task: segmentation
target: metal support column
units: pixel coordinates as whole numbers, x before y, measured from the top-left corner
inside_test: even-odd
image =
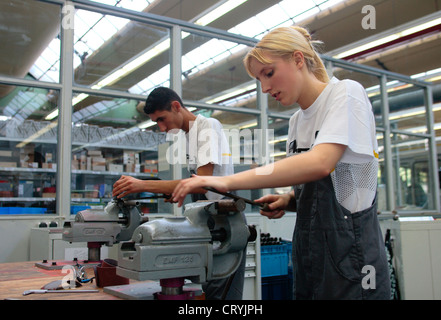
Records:
[[[260,115],[258,115],[258,121],[262,134],[260,140],[256,140],[260,143],[255,147],[259,147],[259,159],[257,159],[260,165],[264,165],[273,164],[274,160],[271,156],[270,144],[268,143],[270,140],[274,140],[274,133],[270,134],[268,124],[269,119],[268,114],[268,95],[262,92],[262,89],[259,81],[256,80],[257,103],[257,107],[260,111]],[[271,189],[261,189],[261,196],[266,195],[271,193]],[[261,173],[264,174],[264,172]]]
[[[181,63],[182,49],[182,44],[181,27],[176,25],[171,29],[170,39],[170,62],[171,68],[170,73],[170,85],[173,90],[182,98],[182,81],[181,77],[182,71]],[[183,165],[178,161],[174,161],[174,164],[171,164],[172,178],[174,180],[178,180],[183,178],[182,173]],[[178,208],[177,204],[173,204],[173,215],[182,215],[182,208]]]
[[[383,120],[384,132],[384,163],[386,171],[386,196],[387,210],[392,211],[395,207],[395,189],[393,171],[392,154],[391,131],[389,117],[389,106],[387,90],[387,78],[384,74],[380,78],[381,102],[381,111]]]
[[[75,13],[73,3],[67,0],[62,9],[61,37],[60,76],[62,87],[60,95],[60,100],[58,122],[58,132],[57,155],[58,160],[57,171],[57,181],[56,192],[57,196],[56,203],[56,211],[61,217],[68,218],[70,215],[71,189],[71,153],[72,147],[71,143],[72,127],[72,100],[73,70],[74,17]]]
[[[433,103],[433,98],[431,85],[424,88],[424,97],[426,112],[426,117],[428,133],[430,134],[429,143],[429,157],[430,175],[431,179],[429,179],[431,186],[430,190],[432,195],[433,207],[437,212],[440,212],[439,182],[438,178],[438,174],[439,170],[438,163],[437,154],[436,137],[434,129],[434,117],[432,109]]]

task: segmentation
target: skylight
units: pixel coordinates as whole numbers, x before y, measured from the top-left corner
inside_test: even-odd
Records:
[[[283,25],[291,25],[298,22],[343,0],[310,0],[296,1],[294,6],[292,0],[284,0],[228,30],[230,32],[259,39],[270,30]],[[78,9],[75,15],[74,62],[74,68],[78,67],[82,61],[99,49],[101,45],[127,24],[128,20]],[[183,78],[200,71],[242,49],[246,46],[213,39],[182,57]],[[59,67],[60,45],[59,39],[54,39],[32,67],[30,72],[35,78],[46,81],[59,82]],[[148,92],[158,85],[165,85],[169,83],[169,65],[167,65],[130,88],[128,92],[143,94]],[[230,0],[200,16],[195,18],[195,23],[205,25],[217,19],[245,1]],[[93,0],[97,2],[142,12],[152,1],[142,0]],[[105,77],[98,82],[107,83]],[[215,11],[220,14],[214,15]],[[117,72],[121,70],[113,70]]]

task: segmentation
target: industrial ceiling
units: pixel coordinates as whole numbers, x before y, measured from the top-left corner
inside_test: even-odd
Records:
[[[441,16],[441,0],[416,1],[412,0],[347,0],[328,2],[336,4],[323,9],[315,6],[315,13],[303,19],[292,18],[294,23],[308,28],[314,38],[323,41],[322,54],[334,56],[365,43]],[[29,71],[43,51],[57,35],[60,29],[59,8],[53,4],[31,0],[2,1],[0,13],[2,44],[0,48],[0,74],[15,77],[32,77]],[[441,75],[441,24],[438,19],[438,23],[418,32],[389,41],[343,58],[349,61],[389,71],[411,76],[435,70],[437,79],[432,74],[420,79],[431,79],[434,84],[434,103],[441,99],[438,89]],[[123,26],[91,54],[76,52],[76,58],[81,57],[81,63],[74,69],[74,82],[79,85],[90,86],[97,83],[116,68],[168,35],[167,29],[132,21]],[[249,48],[233,53],[200,72],[188,70],[183,81],[183,96],[185,100],[203,101],[219,93],[250,81],[242,64],[243,55]],[[161,16],[193,22],[200,16],[227,1],[223,0],[153,0],[143,11]],[[207,25],[227,31],[279,3],[279,0],[249,0],[242,2],[239,6]],[[127,91],[169,63],[169,53],[165,51],[127,75],[110,84],[105,88]],[[111,111],[99,113],[88,119],[88,123],[103,126],[110,125],[128,127],[147,119],[139,106],[130,105],[123,110],[116,108]],[[215,112],[211,115],[217,117],[226,126],[235,126],[252,121],[255,116],[244,114],[232,115],[227,112]],[[380,84],[375,77],[366,77],[336,69],[334,74],[340,78],[344,77],[355,78],[367,88]],[[192,35],[183,40],[183,55],[210,40],[201,36]],[[13,98],[14,86],[0,85],[0,108],[4,108]],[[74,112],[103,101],[102,97],[89,96],[74,106]],[[46,106],[29,114],[29,119],[44,120],[52,106]],[[363,11],[367,6],[374,9],[374,24],[367,28],[361,23],[370,12]],[[288,110],[269,98],[269,111],[284,112]],[[235,105],[242,107],[255,108],[255,98],[251,97]],[[295,8],[305,1],[290,0],[284,2]],[[272,25],[282,22],[286,17],[273,16],[271,20]],[[309,0],[317,5],[327,1]],[[441,116],[436,115],[435,120],[441,121]]]

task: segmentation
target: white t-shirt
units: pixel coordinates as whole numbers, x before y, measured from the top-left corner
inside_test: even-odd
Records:
[[[287,144],[287,156],[307,151],[317,145],[323,143],[333,143],[342,144],[348,147],[341,158],[331,176],[338,202],[352,213],[363,210],[371,206],[376,193],[378,165],[378,147],[376,138],[375,121],[370,102],[364,89],[359,83],[351,80],[338,80],[334,76],[313,104],[305,110],[301,109],[292,116],[289,123],[289,130]]]
[[[190,123],[190,131],[186,134],[187,142],[187,156],[188,170],[196,172],[199,167],[206,165],[210,163],[214,164],[213,176],[224,176],[234,174],[234,169],[232,161],[232,157],[228,142],[223,130],[221,123],[216,119],[212,118],[207,118],[201,115],[197,115],[196,120],[192,123]],[[212,200],[217,200],[223,197],[222,196],[208,191],[206,194],[207,199]]]

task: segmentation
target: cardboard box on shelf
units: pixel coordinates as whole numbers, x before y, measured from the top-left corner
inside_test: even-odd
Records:
[[[81,193],[71,193],[71,198],[83,198],[83,194]]]
[[[43,191],[42,197],[45,198],[54,198],[56,197],[56,193],[44,193]]]
[[[105,165],[106,163],[106,159],[102,157],[93,157],[91,158],[92,164],[93,165]]]
[[[106,166],[104,165],[92,165],[92,170],[95,171],[106,171]]]
[[[134,151],[126,150],[124,150],[123,153],[123,163],[126,164],[130,164],[135,163],[135,164],[139,163],[139,153]]]
[[[79,160],[75,159],[74,158],[71,162],[71,168],[74,170],[79,170]]]
[[[148,173],[158,173],[158,161],[156,160],[145,160],[141,167],[141,172]]]
[[[92,158],[88,156],[86,162],[86,170],[92,170]]]
[[[0,167],[17,167],[17,163],[15,162],[0,162]]]
[[[92,191],[88,191],[84,193],[84,197],[87,198],[98,198],[99,194],[98,190],[90,190]]]
[[[0,157],[12,157],[12,151],[8,150],[0,150]]]
[[[87,153],[88,156],[92,156],[94,157],[96,156],[101,157],[102,155],[102,154],[101,150],[88,150]]]
[[[53,157],[52,153],[46,152],[45,157],[45,162],[48,163],[52,163],[53,161]]]
[[[38,162],[29,162],[28,165],[29,168],[39,168],[39,166]]]
[[[54,163],[42,163],[42,168],[47,169],[56,169],[56,164]],[[72,161],[72,168],[74,167],[73,160]]]
[[[80,170],[87,170],[87,159],[86,155],[81,155],[80,158]]]
[[[124,171],[127,172],[134,173],[135,171],[135,164],[133,163],[127,163],[129,164],[124,164]]]
[[[108,171],[113,172],[117,172],[122,173],[123,171],[123,165],[121,164],[113,164],[109,163],[108,166]]]

